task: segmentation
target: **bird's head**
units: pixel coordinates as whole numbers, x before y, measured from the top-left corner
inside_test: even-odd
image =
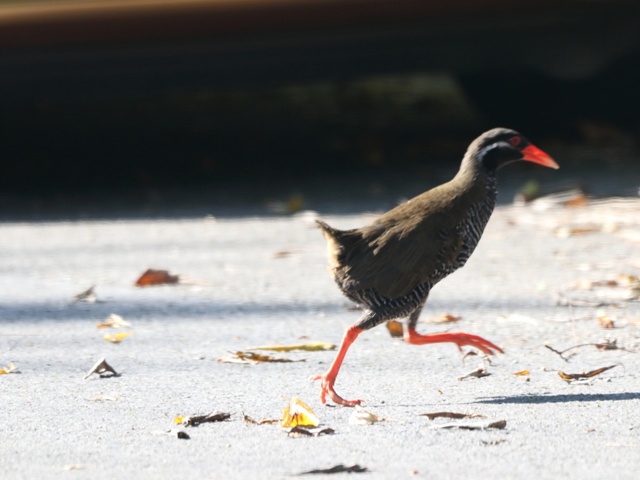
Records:
[[[484,133],[471,143],[465,157],[492,173],[506,164],[522,160],[540,164],[551,168],[558,169],[558,164],[547,154],[532,144],[523,136],[514,130],[503,128],[495,128]]]

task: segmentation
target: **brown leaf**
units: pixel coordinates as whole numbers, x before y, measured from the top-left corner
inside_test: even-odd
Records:
[[[522,371],[516,372],[512,375],[523,376],[528,375],[530,374],[529,370],[524,370]]]
[[[491,375],[491,373],[488,373],[486,369],[484,368],[480,368],[470,373],[458,378],[458,380],[464,380],[464,379],[473,377],[478,378],[485,377]]]
[[[292,360],[287,358],[269,356],[253,352],[248,352],[238,351],[233,354],[224,356],[218,358],[218,362],[223,363],[257,364],[260,363],[282,363],[303,362],[307,359]]]
[[[434,413],[429,413],[419,414],[419,416],[427,416],[431,420],[438,418],[447,418],[458,419],[469,418],[486,417],[485,415],[475,414],[468,414],[449,412],[436,412]]]
[[[403,337],[403,327],[401,323],[394,320],[391,320],[386,322],[386,326],[389,332],[390,336],[396,338],[401,337],[399,338]]]
[[[279,250],[281,251],[277,251],[272,254],[272,258],[275,259],[287,257],[297,253],[296,251],[292,250]]]
[[[599,316],[598,317],[598,321],[602,327],[606,329],[610,329],[614,328],[614,321],[606,313]]]
[[[260,421],[259,422],[248,416],[243,413],[243,419],[246,423],[254,425],[275,424],[279,423],[279,420],[275,419],[264,419],[264,418]]]
[[[225,421],[230,418],[231,414],[223,412],[215,412],[210,414],[204,415],[197,415],[188,417],[182,420],[182,425],[187,426],[191,426],[195,427],[202,423],[215,422]]]
[[[447,323],[457,322],[461,320],[463,318],[460,316],[455,316],[448,314],[442,314],[435,317],[430,318],[423,322],[424,323],[434,323],[438,324]]]
[[[117,372],[106,362],[105,358],[101,358],[101,359],[97,361],[85,376],[84,379],[85,380],[90,376],[95,373],[99,374],[101,377],[105,373],[109,372],[113,374],[113,376],[118,376]]]
[[[331,428],[325,428],[316,433],[315,434],[316,438],[317,436],[326,435],[331,435],[335,433],[335,430]]]
[[[610,365],[612,366],[603,367],[599,369],[593,370],[587,373],[569,374],[563,373],[565,372],[557,371],[560,377],[566,380],[574,380],[590,378],[596,376],[618,365]]]
[[[311,351],[326,351],[335,349],[336,345],[326,342],[319,342],[308,342],[303,344],[281,345],[267,345],[247,347],[246,350],[262,350],[282,352],[286,352],[294,350]]]
[[[161,270],[149,269],[145,271],[135,283],[135,286],[142,287],[158,285],[169,284],[175,284],[179,282],[179,276],[175,275],[171,275],[167,270]]]
[[[346,466],[341,464],[327,469],[318,469],[304,472],[297,474],[298,476],[312,474],[324,474],[347,473],[361,473],[368,472],[368,469],[366,467],[362,467],[358,465]]]
[[[303,436],[313,436],[313,434],[307,430],[303,428],[299,427],[295,426],[297,427],[293,427],[288,433],[287,436],[293,438],[295,438]]]

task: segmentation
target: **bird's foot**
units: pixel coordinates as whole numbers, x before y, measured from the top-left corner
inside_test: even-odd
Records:
[[[502,349],[491,342],[476,335],[469,334],[462,332],[448,333],[428,335],[421,335],[415,332],[415,330],[409,330],[404,337],[405,341],[411,344],[420,345],[431,343],[441,343],[448,342],[455,343],[460,350],[462,346],[471,346],[477,348],[490,356],[494,354],[494,350],[501,353],[504,353]]]
[[[310,381],[322,380],[321,385],[321,400],[324,405],[326,402],[326,395],[328,394],[331,399],[334,403],[348,407],[353,407],[363,402],[361,399],[353,400],[345,400],[336,393],[333,387],[335,380],[335,376],[331,377],[328,372],[324,374],[321,374],[310,377]]]

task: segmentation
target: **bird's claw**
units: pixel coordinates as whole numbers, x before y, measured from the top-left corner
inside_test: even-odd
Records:
[[[346,400],[339,396],[334,390],[333,385],[335,382],[335,377],[331,378],[328,373],[311,376],[309,380],[311,381],[322,380],[321,387],[321,401],[324,405],[326,402],[326,395],[328,394],[331,399],[334,403],[348,407],[353,407],[362,403],[364,401],[360,399],[354,400]]]
[[[461,346],[469,346],[474,347],[489,355],[493,355],[494,354],[493,350],[498,351],[496,352],[505,353],[502,349],[491,342],[479,336],[461,332],[450,335],[455,335],[455,338],[451,340],[456,344],[462,352]]]

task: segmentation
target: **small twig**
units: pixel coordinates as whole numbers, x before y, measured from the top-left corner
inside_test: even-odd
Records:
[[[568,362],[568,359],[563,356],[563,354],[571,350],[579,348],[586,346],[594,346],[597,348],[605,350],[620,350],[625,351],[631,353],[637,353],[634,351],[630,350],[617,346],[614,341],[613,343],[586,343],[573,346],[561,351],[559,351],[547,345],[545,347],[557,354],[564,360]]]

